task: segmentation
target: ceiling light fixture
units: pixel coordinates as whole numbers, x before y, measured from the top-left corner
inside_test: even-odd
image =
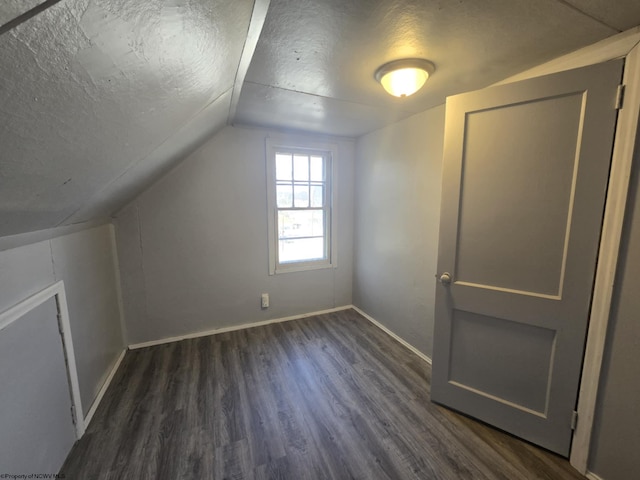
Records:
[[[409,96],[418,91],[435,71],[435,65],[430,61],[423,59],[412,58],[396,60],[385,64],[378,68],[375,73],[375,78],[389,94],[398,97],[404,97]]]

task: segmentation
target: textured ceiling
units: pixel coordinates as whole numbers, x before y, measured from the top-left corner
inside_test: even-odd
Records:
[[[629,29],[636,26],[640,23],[640,2],[637,0],[564,0],[567,4],[576,8],[587,15],[621,31]]]
[[[25,13],[37,6],[44,3],[45,0],[3,0],[2,6],[0,8],[0,26],[5,24]]]
[[[632,0],[263,0],[221,0],[2,0],[0,8],[0,237],[110,216],[228,122],[260,125],[354,137],[443,102],[447,95],[480,88],[545,61],[640,24],[640,2]],[[388,96],[373,79],[375,68],[390,60],[413,56],[431,59],[438,69],[421,92],[404,100]]]
[[[444,102],[446,96],[483,87],[542,62],[615,34],[629,23],[640,23],[640,10],[635,1],[573,1],[574,6],[559,0],[460,0],[456,1],[434,0],[273,0],[241,94],[236,121],[242,123],[275,126],[351,136],[357,136],[401,118]],[[386,94],[373,78],[374,71],[382,64],[395,59],[408,57],[428,58],[436,64],[436,71],[423,90],[409,98],[397,99]],[[618,3],[631,14],[626,16],[612,7]],[[593,13],[578,11],[583,7]]]
[[[184,153],[197,138],[182,127],[208,119],[205,130],[209,132],[226,124],[230,97],[254,5],[251,0],[144,0],[63,0],[0,37],[0,146],[0,236],[52,227],[61,224],[88,219],[118,206],[125,198],[119,194],[115,201],[103,192],[128,192],[141,189],[154,170],[167,167],[171,160]],[[3,5],[0,9],[5,19],[16,13]],[[91,211],[87,217],[78,214],[84,210]],[[153,158],[159,150],[162,158]]]

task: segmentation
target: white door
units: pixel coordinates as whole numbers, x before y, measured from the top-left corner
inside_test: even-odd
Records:
[[[76,433],[71,413],[72,404],[63,348],[57,320],[58,310],[55,298],[50,298],[24,314],[8,325],[0,325],[0,408],[0,474],[53,474],[58,472],[76,440]]]
[[[438,268],[441,284],[437,286],[432,388],[432,400],[472,416],[565,456],[569,453],[572,425],[583,355],[617,113],[615,106],[617,89],[622,77],[623,61],[619,60],[456,96],[447,99],[442,200]]]

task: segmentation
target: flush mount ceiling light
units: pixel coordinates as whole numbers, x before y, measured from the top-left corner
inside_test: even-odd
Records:
[[[375,74],[375,78],[389,94],[398,97],[404,97],[409,96],[418,91],[424,84],[429,77],[435,70],[435,65],[428,60],[413,58],[396,60],[383,65],[376,70]]]

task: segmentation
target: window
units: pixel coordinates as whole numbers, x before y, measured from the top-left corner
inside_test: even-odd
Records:
[[[335,146],[301,143],[294,146],[267,138],[267,154],[269,229],[270,274],[330,267],[335,265],[335,250],[334,245],[332,165],[335,157]]]

